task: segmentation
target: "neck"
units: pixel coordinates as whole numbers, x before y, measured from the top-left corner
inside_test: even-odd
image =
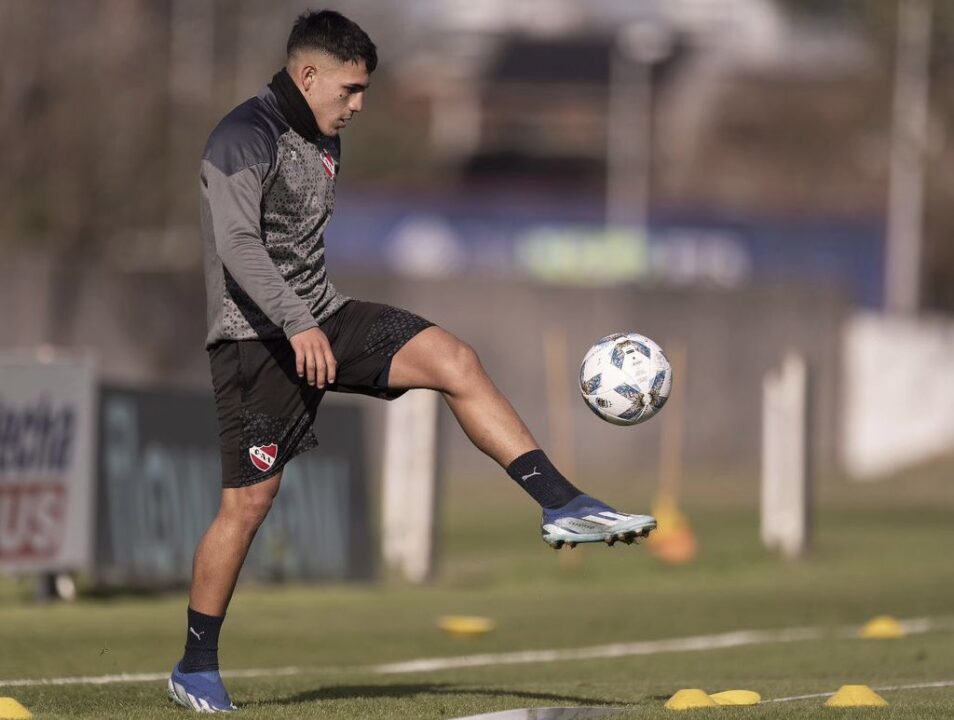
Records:
[[[284,68],[273,76],[269,86],[275,94],[277,103],[280,111],[294,131],[310,142],[317,143],[324,137],[320,131],[314,116],[302,92],[286,69]]]

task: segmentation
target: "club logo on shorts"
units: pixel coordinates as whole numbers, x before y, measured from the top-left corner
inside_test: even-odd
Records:
[[[276,443],[260,446],[253,446],[249,448],[249,453],[251,461],[257,469],[264,472],[270,469],[274,464],[277,454],[278,447]]]
[[[319,154],[326,173],[329,177],[334,178],[336,174],[336,168],[334,159],[327,151],[323,151]]]

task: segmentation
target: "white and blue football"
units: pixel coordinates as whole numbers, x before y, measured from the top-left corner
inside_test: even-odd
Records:
[[[672,384],[672,372],[670,364],[661,347],[651,339],[636,333],[616,333],[603,338],[593,345],[586,354],[580,368],[581,393],[588,407],[599,417],[613,424],[627,426],[643,422],[654,416],[664,405],[670,393]]]

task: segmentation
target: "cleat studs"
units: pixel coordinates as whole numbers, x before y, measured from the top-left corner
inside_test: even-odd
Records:
[[[551,545],[554,549],[558,550],[562,548],[564,544],[564,540],[557,540]]]
[[[570,549],[574,549],[577,545],[577,543],[572,541],[568,543],[569,550]]]

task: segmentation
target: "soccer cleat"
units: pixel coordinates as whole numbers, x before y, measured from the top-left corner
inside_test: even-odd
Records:
[[[218,671],[209,671],[186,673],[181,672],[177,663],[171,674],[168,683],[168,690],[169,698],[181,706],[200,712],[230,712],[237,709],[231,701],[228,693],[223,684]]]
[[[588,495],[580,495],[561,508],[553,509],[544,509],[541,529],[543,540],[556,549],[560,549],[565,544],[572,548],[578,543],[605,542],[611,546],[618,540],[630,545],[639,538],[648,536],[657,524],[656,519],[647,515],[636,515],[618,512],[611,507]]]

